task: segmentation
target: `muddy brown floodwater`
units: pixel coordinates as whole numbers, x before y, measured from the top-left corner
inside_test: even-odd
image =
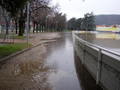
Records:
[[[72,39],[72,34],[70,33],[61,33],[62,37],[54,42],[43,44],[34,48],[33,48],[30,50],[12,58],[4,63],[0,68],[0,90],[82,90],[78,79],[76,73],[74,61],[74,55]]]

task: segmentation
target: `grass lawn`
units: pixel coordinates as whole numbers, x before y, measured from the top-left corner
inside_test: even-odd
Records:
[[[27,43],[20,43],[18,44],[12,44],[0,45],[0,58],[4,57],[16,52],[21,50],[27,48],[28,44],[27,46]]]

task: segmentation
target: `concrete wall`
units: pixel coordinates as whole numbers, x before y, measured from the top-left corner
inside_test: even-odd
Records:
[[[99,53],[99,49],[95,47],[90,46],[86,44],[79,40],[75,36],[77,35],[73,35],[74,41],[74,48],[81,61],[93,77],[96,80],[97,84],[101,85],[106,90],[120,90],[120,57],[112,54],[105,51],[104,50],[100,52],[100,54]],[[100,55],[100,57],[98,56]]]

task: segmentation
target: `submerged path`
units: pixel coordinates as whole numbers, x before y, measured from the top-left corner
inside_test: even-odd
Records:
[[[77,77],[75,68],[74,63],[74,54],[73,49],[72,34],[70,33],[60,33],[62,37],[53,42],[44,44],[42,44],[30,50],[12,58],[4,63],[0,68],[0,90],[81,90],[81,89],[78,78]]]

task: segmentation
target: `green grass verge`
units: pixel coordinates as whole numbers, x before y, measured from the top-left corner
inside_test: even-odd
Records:
[[[27,43],[21,43],[17,44],[11,44],[1,45],[0,48],[0,58],[2,58],[16,52],[26,48],[28,47]]]

